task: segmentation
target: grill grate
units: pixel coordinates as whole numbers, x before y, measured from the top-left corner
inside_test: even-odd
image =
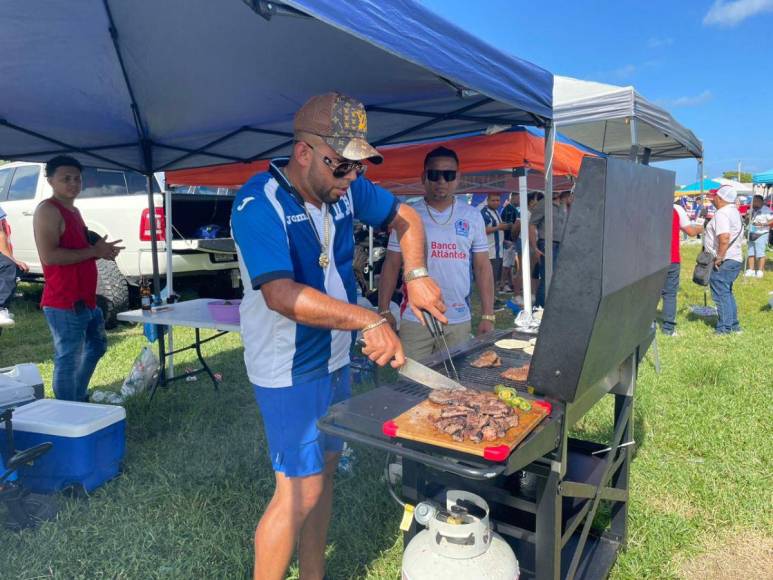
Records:
[[[505,349],[494,347],[493,342],[503,337],[499,336],[482,344],[478,343],[471,347],[460,351],[452,348],[452,359],[459,375],[460,382],[464,385],[482,390],[492,390],[495,385],[502,383],[520,390],[526,390],[526,381],[514,381],[501,378],[500,373],[511,367],[519,367],[530,362],[532,357],[519,349]],[[494,350],[499,356],[502,361],[502,366],[491,368],[476,368],[469,365],[486,350]],[[436,371],[446,374],[442,362],[429,365]],[[512,333],[507,336],[528,340],[534,336],[517,333]]]

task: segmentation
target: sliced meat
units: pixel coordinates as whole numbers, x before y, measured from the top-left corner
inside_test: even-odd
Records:
[[[447,419],[441,419],[435,423],[436,428],[446,433],[451,435],[464,429],[465,427],[465,422],[463,418],[451,418]]]
[[[492,441],[505,436],[508,429],[518,424],[518,418],[515,410],[500,400],[495,394],[488,392],[481,392],[470,389],[459,389],[455,391],[434,391],[430,395],[430,401],[441,406],[439,416],[433,416],[430,420],[438,431],[451,436],[453,440],[459,442],[467,440],[477,443],[484,441]]]
[[[451,406],[442,408],[440,416],[441,418],[452,417],[466,417],[469,413],[473,412],[472,409],[466,407],[460,406]]]
[[[470,363],[470,366],[477,368],[486,368],[497,367],[502,365],[502,361],[495,351],[491,350],[482,353],[477,359]]]
[[[514,381],[523,382],[527,380],[529,370],[529,366],[530,365],[526,364],[520,367],[512,367],[507,369],[500,374],[501,377],[510,380]]]
[[[429,400],[435,403],[442,405],[451,404],[455,405],[460,403],[466,395],[467,389],[435,389],[430,392],[429,396]]]
[[[487,426],[482,429],[482,439],[488,442],[493,441],[498,437],[497,429],[492,426]]]

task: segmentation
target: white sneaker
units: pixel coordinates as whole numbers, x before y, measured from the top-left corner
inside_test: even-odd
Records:
[[[758,270],[756,273],[756,278],[763,278],[764,272],[762,270]]]
[[[5,328],[14,326],[15,322],[7,309],[3,308],[0,311],[0,328]]]
[[[755,277],[755,270],[751,269],[747,269],[744,274],[744,277]]]

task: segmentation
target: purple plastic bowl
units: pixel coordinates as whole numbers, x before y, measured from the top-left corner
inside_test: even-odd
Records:
[[[239,307],[241,300],[225,300],[212,301],[207,304],[210,313],[213,319],[217,322],[229,324],[239,324],[240,320]]]

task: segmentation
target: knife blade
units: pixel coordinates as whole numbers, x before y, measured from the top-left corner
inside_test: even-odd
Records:
[[[397,370],[399,374],[431,389],[453,389],[464,388],[461,384],[446,376],[412,359],[406,357],[406,361],[404,365]]]

